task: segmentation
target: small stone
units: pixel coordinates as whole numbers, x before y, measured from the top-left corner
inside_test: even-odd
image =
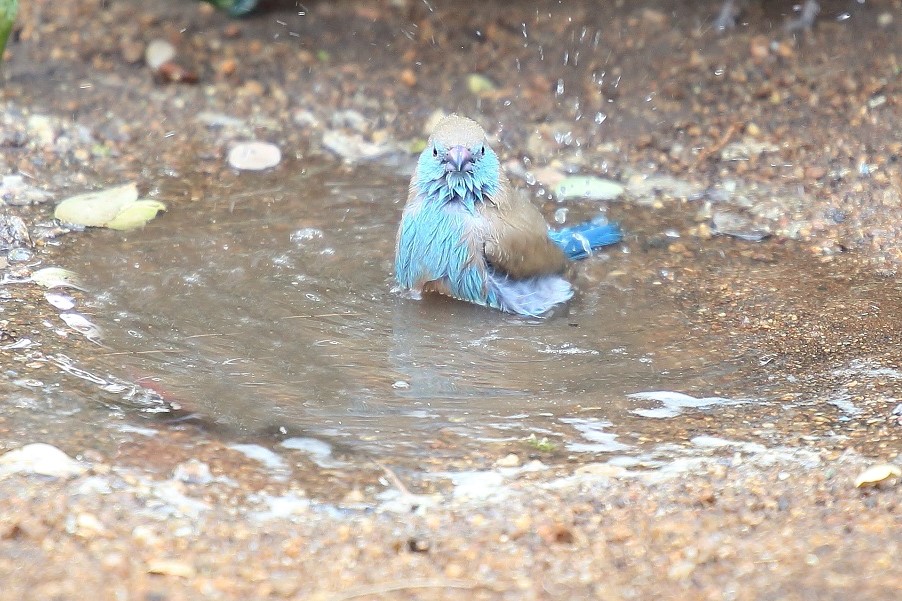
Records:
[[[701,223],[697,228],[696,233],[699,239],[708,240],[712,238],[713,234],[710,226],[706,223]]]
[[[67,531],[76,536],[86,539],[91,539],[105,534],[106,529],[97,517],[92,514],[86,513],[79,513],[67,526]]]
[[[819,180],[825,177],[827,173],[827,169],[823,166],[809,166],[804,169],[804,177],[806,180],[813,181]]]
[[[587,176],[570,176],[559,182],[555,188],[554,193],[558,200],[578,199],[595,200],[601,201],[612,200],[623,194],[625,188],[616,182],[602,178]]]
[[[177,560],[160,559],[150,560],[147,565],[147,572],[151,574],[174,576],[184,578],[193,578],[196,574],[196,569],[191,565],[185,562]]]
[[[167,61],[161,65],[155,71],[158,81],[177,83],[187,83],[191,84],[199,82],[199,76],[196,72],[192,71],[173,61]]]
[[[495,464],[498,467],[518,467],[522,464],[520,458],[517,454],[511,453],[497,460]]]
[[[7,452],[0,457],[0,477],[11,474],[21,473],[60,478],[68,478],[81,475],[86,471],[86,467],[57,448],[51,445],[43,443],[33,443]]]
[[[413,87],[417,82],[417,77],[412,69],[405,69],[401,71],[399,78],[402,84],[408,87]]]
[[[281,152],[278,147],[272,144],[261,142],[249,142],[237,144],[229,151],[228,158],[229,165],[236,169],[241,170],[259,171],[274,167],[280,163],[281,159]]]
[[[242,87],[237,90],[237,94],[241,95],[255,97],[259,97],[264,95],[265,89],[264,85],[260,82],[256,80],[248,80]]]
[[[166,40],[159,39],[155,39],[148,43],[144,53],[145,63],[154,71],[158,71],[164,64],[173,60],[176,56],[176,50],[174,46]]]
[[[125,39],[120,42],[120,53],[123,59],[126,63],[133,64],[140,62],[144,53],[144,49],[141,43],[130,39]]]
[[[363,114],[358,111],[352,110],[341,110],[333,113],[330,119],[332,127],[337,128],[348,128],[356,131],[362,133],[366,132],[369,128],[369,120]]]
[[[39,146],[44,147],[48,147],[53,145],[57,137],[57,132],[49,116],[36,114],[28,117],[26,124],[28,132],[29,138],[34,141]]]
[[[45,299],[53,306],[61,310],[67,311],[75,307],[75,299],[70,295],[58,292],[44,292]]]
[[[873,486],[878,486],[884,483],[889,483],[893,481],[897,481],[902,475],[902,468],[892,464],[878,464],[867,469],[858,475],[855,480],[855,486],[858,488]]]
[[[766,36],[760,35],[752,38],[750,42],[750,53],[753,59],[760,61],[768,57],[770,53],[770,43]]]
[[[11,250],[10,250],[6,258],[7,258],[9,262],[25,262],[31,259],[33,255],[31,251],[27,249],[23,248],[16,248]]]
[[[32,244],[27,226],[21,218],[17,216],[9,215],[0,215],[0,251],[23,246],[31,246]]]
[[[173,478],[189,484],[207,484],[213,481],[213,477],[210,469],[207,464],[196,459],[191,459],[176,466],[173,471]]]
[[[776,46],[775,53],[780,57],[784,59],[788,59],[794,57],[796,53],[793,47],[791,42],[784,40],[777,43]]]
[[[758,242],[770,236],[771,232],[766,228],[755,225],[749,218],[735,213],[724,211],[719,211],[713,215],[711,227],[714,233],[752,242]]]
[[[228,77],[234,74],[237,70],[237,63],[233,58],[229,58],[221,61],[218,65],[217,70],[221,76]]]
[[[662,11],[650,8],[644,8],[641,14],[642,21],[646,24],[657,27],[663,27],[667,25],[669,19],[667,14]]]

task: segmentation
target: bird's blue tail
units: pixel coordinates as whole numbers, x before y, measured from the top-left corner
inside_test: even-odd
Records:
[[[619,242],[622,238],[622,233],[618,224],[605,222],[589,221],[578,225],[558,230],[549,231],[549,236],[564,252],[569,258],[574,260],[586,258],[590,255],[592,250]]]

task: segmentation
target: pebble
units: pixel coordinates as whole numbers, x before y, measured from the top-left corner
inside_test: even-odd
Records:
[[[88,340],[99,340],[102,336],[99,328],[82,315],[74,312],[68,313],[61,313],[60,317],[67,326],[80,333],[85,336]]]
[[[388,142],[378,144],[366,141],[360,134],[346,134],[337,130],[330,130],[323,133],[322,144],[329,150],[351,163],[366,160],[370,160],[385,156],[396,150],[396,146]]]
[[[176,50],[174,46],[166,40],[159,39],[155,39],[148,43],[144,56],[146,64],[154,71],[158,70],[166,63],[173,60],[176,56]]]
[[[353,110],[341,110],[333,113],[330,119],[332,127],[339,128],[348,128],[363,133],[369,129],[369,120],[360,112]]]
[[[236,144],[229,152],[228,157],[228,162],[230,166],[238,170],[259,171],[274,167],[280,163],[281,159],[281,152],[277,146],[263,142],[248,142]]]
[[[60,310],[67,311],[75,307],[75,299],[68,294],[56,292],[44,292],[45,299],[53,306]]]
[[[69,533],[85,539],[91,539],[106,534],[106,529],[97,517],[89,513],[80,513],[75,516],[70,516],[67,520],[66,528]]]
[[[69,478],[81,475],[86,471],[86,467],[57,448],[51,445],[43,443],[33,443],[7,452],[0,457],[0,477],[12,474],[29,474],[59,478]]]
[[[57,135],[56,129],[50,117],[45,115],[31,115],[27,120],[27,128],[29,136],[38,146],[45,147],[51,147],[55,142]]]
[[[749,219],[741,215],[730,212],[720,211],[714,213],[712,220],[712,231],[717,234],[724,235],[747,241],[758,242],[772,235],[766,228],[757,226]]]
[[[170,61],[175,58],[175,46],[164,40],[156,39],[149,42],[144,52],[144,61],[151,69],[155,71]]]
[[[147,572],[151,574],[164,575],[186,578],[193,578],[196,574],[196,569],[191,565],[183,561],[167,559],[157,559],[155,560],[150,560],[147,565]]]
[[[214,480],[209,465],[196,459],[191,459],[187,461],[179,464],[173,469],[173,478],[188,484],[199,484],[203,485],[208,484]]]
[[[41,203],[51,199],[51,195],[44,191],[27,184],[22,175],[4,175],[0,181],[0,202],[10,205],[21,206]],[[0,227],[4,227],[4,221],[11,219],[17,219],[21,221],[18,217],[6,215],[0,216]]]
[[[402,84],[408,87],[413,87],[417,83],[417,79],[415,74],[412,69],[405,69],[401,71],[399,78]]]
[[[24,262],[28,261],[32,258],[33,254],[30,250],[23,248],[15,248],[10,251],[6,257],[9,262]]]
[[[555,188],[554,192],[558,200],[581,199],[601,201],[615,199],[624,193],[624,187],[618,183],[611,180],[588,176],[572,176],[560,181]]]
[[[498,459],[495,464],[498,467],[519,467],[521,464],[521,459],[517,454],[511,453]]]
[[[858,488],[877,486],[886,482],[897,480],[902,476],[902,468],[892,464],[877,464],[865,470],[856,477],[855,482],[855,487]]]

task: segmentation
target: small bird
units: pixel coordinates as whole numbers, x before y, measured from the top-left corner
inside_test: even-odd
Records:
[[[401,288],[415,293],[433,292],[523,316],[540,316],[573,296],[573,289],[564,276],[569,260],[587,257],[593,249],[618,242],[622,236],[618,225],[604,222],[590,222],[556,231],[550,230],[540,212],[528,199],[514,191],[501,169],[498,157],[487,143],[485,131],[474,120],[451,114],[437,124],[418,160],[411,182],[397,237],[394,275]]]

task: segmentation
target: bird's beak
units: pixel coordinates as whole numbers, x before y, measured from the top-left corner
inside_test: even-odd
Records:
[[[447,151],[445,161],[446,171],[467,172],[472,171],[473,167],[473,160],[471,152],[463,146],[454,146]]]

